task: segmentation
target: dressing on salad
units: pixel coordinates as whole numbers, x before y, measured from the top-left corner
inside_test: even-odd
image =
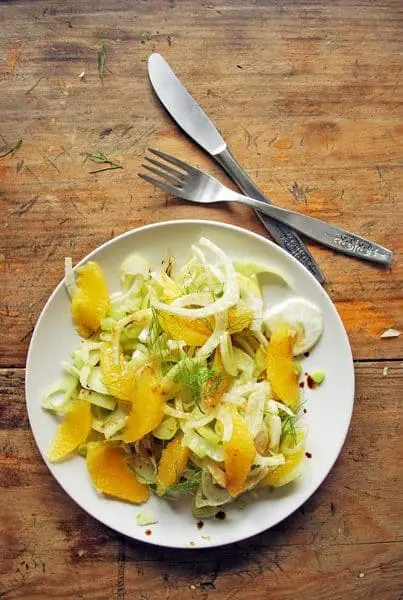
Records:
[[[72,301],[72,317],[77,333],[84,339],[63,364],[65,376],[45,393],[42,406],[61,418],[48,454],[49,461],[63,460],[76,452],[85,457],[90,478],[98,492],[141,505],[152,492],[168,499],[187,493],[193,496],[193,513],[196,519],[216,514],[220,508],[253,488],[285,485],[299,476],[304,462],[306,432],[299,419],[301,411],[300,365],[293,357],[312,349],[324,329],[319,307],[302,298],[294,297],[272,306],[265,306],[258,275],[267,272],[283,275],[267,266],[249,262],[232,262],[222,249],[206,238],[200,238],[198,245],[192,246],[190,259],[179,269],[172,256],[155,271],[144,257],[134,254],[127,257],[121,267],[121,290],[110,295],[103,271],[97,263],[89,262],[73,271],[70,259],[66,259],[66,285]]]

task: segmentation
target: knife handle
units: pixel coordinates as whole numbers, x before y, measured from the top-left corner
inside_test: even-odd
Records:
[[[255,210],[255,213],[275,241],[308,269],[322,285],[325,279],[316,262],[295,231],[286,225],[274,220],[258,211]],[[243,192],[249,196],[267,203],[273,204],[273,202],[264,196],[256,185],[238,163],[227,148],[221,152],[213,156]]]

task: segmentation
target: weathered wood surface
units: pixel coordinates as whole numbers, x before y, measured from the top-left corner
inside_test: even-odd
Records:
[[[221,129],[238,159],[258,182],[279,204],[339,223],[396,250],[396,260],[387,272],[316,247],[312,248],[327,277],[329,293],[336,302],[349,332],[356,358],[403,357],[403,340],[385,341],[378,339],[384,328],[399,325],[402,279],[402,237],[399,232],[402,221],[403,70],[401,2],[355,3],[315,2],[306,6],[303,2],[102,2],[15,2],[0,6],[1,39],[0,88],[1,134],[6,145],[23,138],[23,146],[15,155],[0,162],[3,291],[0,312],[7,333],[0,346],[3,364],[23,366],[32,327],[48,295],[62,275],[64,256],[71,255],[76,260],[113,235],[152,221],[193,216],[228,221],[264,232],[249,209],[242,207],[195,207],[175,202],[136,177],[147,145],[154,145],[211,168],[212,162],[180,134],[153,96],[147,78],[145,58],[154,50],[164,54]],[[83,158],[97,148],[121,162],[125,169],[91,176]],[[102,39],[107,40],[106,71],[103,88],[97,74],[97,50]]]
[[[0,154],[20,139],[24,142],[16,154],[0,159],[0,485],[0,597],[9,599],[42,598],[141,600],[169,598],[269,598],[273,600],[402,599],[403,581],[402,550],[401,418],[403,337],[381,341],[380,334],[389,327],[403,329],[402,276],[403,4],[398,0],[368,2],[320,1],[134,1],[0,1]],[[193,207],[167,197],[136,178],[146,147],[152,144],[218,173],[218,167],[177,130],[152,94],[146,75],[146,57],[153,51],[162,52],[220,128],[235,155],[266,192],[281,205],[333,221],[395,250],[393,267],[385,271],[310,245],[327,277],[327,289],[343,317],[357,360],[358,393],[352,428],[339,461],[317,493],[298,512],[271,531],[243,543],[210,552],[180,552],[154,548],[122,538],[83,513],[54,482],[35,448],[24,407],[23,368],[32,328],[50,292],[62,276],[64,256],[79,260],[97,245],[123,231],[160,220],[194,217],[230,222],[264,233],[251,212],[242,206]],[[84,156],[99,149],[122,164],[123,169],[92,175]],[[97,70],[97,52],[103,39],[107,41],[106,71],[102,87]]]
[[[333,470],[319,490],[299,511],[270,531],[234,546],[206,551],[171,551],[128,540],[95,521],[75,505],[51,477],[33,442],[25,410],[22,369],[2,370],[0,388],[3,399],[0,421],[1,483],[3,490],[0,497],[0,538],[2,546],[0,557],[0,597],[8,599],[78,598],[99,600],[122,599],[162,600],[168,598],[264,599],[287,600],[294,598],[305,600],[373,599],[396,600],[401,597],[403,561],[403,489],[401,476],[402,450],[397,438],[401,432],[403,366],[395,362],[373,362],[357,365],[357,399],[351,429],[342,453]],[[387,377],[382,376],[385,364],[389,367]]]

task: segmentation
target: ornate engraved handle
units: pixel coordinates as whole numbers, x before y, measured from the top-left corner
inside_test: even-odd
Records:
[[[374,260],[381,263],[389,264],[393,255],[391,251],[359,236],[345,232],[346,233],[341,233],[333,238],[333,242],[337,249],[348,254],[369,260]]]
[[[384,265],[389,265],[392,259],[393,255],[391,251],[360,236],[347,231],[318,219],[297,213],[271,205],[259,201],[245,196],[239,195],[239,197],[234,199],[249,205],[259,211],[264,213],[302,233],[314,240],[339,252]]]

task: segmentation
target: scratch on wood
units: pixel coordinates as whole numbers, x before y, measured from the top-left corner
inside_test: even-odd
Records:
[[[56,241],[54,239],[48,248],[46,253],[42,259],[42,261],[40,262],[44,263],[52,256],[53,256],[55,248],[57,245]]]
[[[35,196],[13,211],[12,210],[11,214],[17,214],[21,216],[25,214],[31,210],[38,200],[40,196],[36,195],[38,196]]]
[[[46,156],[43,156],[41,157],[43,161],[49,164],[60,174],[61,174],[61,172],[60,170],[55,163],[55,162]]]
[[[25,170],[29,173],[42,185],[42,183],[35,173],[31,170],[28,166],[24,165]]]
[[[279,561],[274,559],[272,561],[275,566],[276,564],[276,566],[281,572],[284,571],[284,570],[281,565]]]
[[[69,152],[73,147],[74,146],[70,146],[70,148],[64,148],[64,146],[61,146],[62,150],[63,151],[56,155],[54,160],[56,160],[62,156],[67,154],[72,161],[73,159],[73,158]]]
[[[34,326],[32,326],[29,330],[20,340],[20,342],[24,342],[32,333],[34,329]]]
[[[113,131],[113,129],[111,128],[107,128],[103,130],[102,130],[99,135],[100,138],[104,138],[110,135]]]
[[[204,590],[215,590],[216,588],[216,582],[220,572],[220,562],[219,560],[216,564],[212,574],[209,578],[201,582],[200,581],[199,587]]]
[[[239,587],[231,591],[228,596],[226,596],[224,600],[229,600],[235,597],[241,590],[241,588]]]
[[[133,129],[133,126],[127,126],[122,133],[120,137],[124,137],[128,134],[131,129]]]
[[[72,205],[77,212],[82,216],[84,216],[84,215],[80,210],[76,204],[74,198],[72,197],[76,195],[74,194],[70,195],[72,196],[69,195],[69,200]]]
[[[41,76],[27,91],[25,95],[28,96],[37,86],[45,77],[43,76]]]
[[[389,129],[386,129],[387,134],[388,136],[395,145],[399,145],[398,144],[396,140]]]
[[[125,600],[125,569],[126,555],[125,538],[122,536],[119,541],[119,546],[117,562],[118,569],[117,578],[117,587],[116,600]]]
[[[239,125],[242,130],[243,131],[246,144],[246,149],[250,149],[249,148],[251,144],[251,135],[249,131],[242,125],[241,124]]]
[[[289,191],[297,202],[303,202],[307,205],[308,198],[309,188],[300,184],[296,182],[294,182],[293,186],[289,188]]]
[[[150,139],[152,135],[158,131],[158,128],[155,126],[150,126],[148,129],[140,134],[128,148],[132,148],[139,145],[140,143],[141,142],[146,144],[149,139]]]

